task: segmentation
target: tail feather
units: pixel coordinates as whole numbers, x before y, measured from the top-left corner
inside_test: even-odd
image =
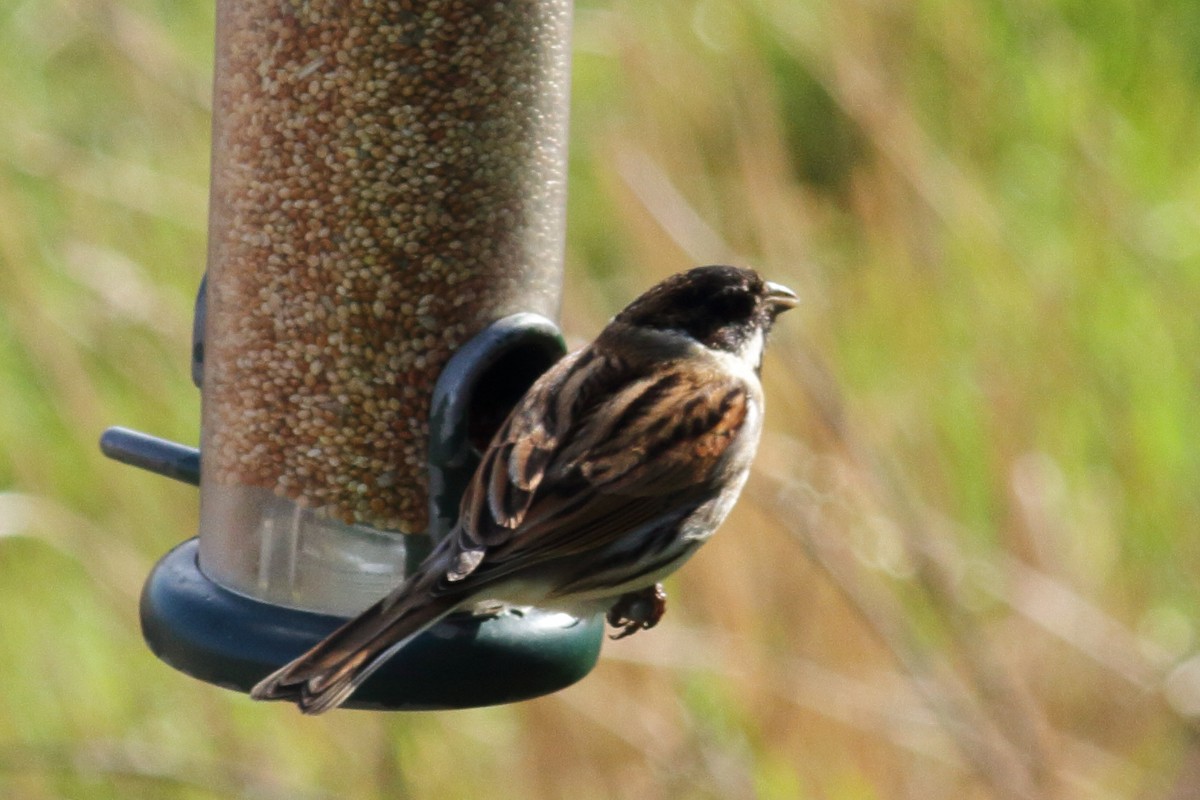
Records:
[[[319,714],[333,709],[345,702],[356,689],[398,649],[455,609],[462,598],[455,596],[435,596],[421,590],[423,582],[417,578],[346,623],[308,651],[266,677],[252,688],[251,695],[256,700],[281,699],[296,702],[305,714]]]

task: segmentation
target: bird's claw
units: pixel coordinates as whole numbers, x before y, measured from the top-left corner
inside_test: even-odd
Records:
[[[639,631],[652,628],[661,620],[665,613],[667,596],[661,584],[655,584],[644,589],[623,594],[610,609],[606,617],[608,624],[621,630],[610,635],[610,639],[616,640],[624,638]]]

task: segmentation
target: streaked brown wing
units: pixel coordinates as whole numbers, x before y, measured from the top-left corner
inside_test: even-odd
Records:
[[[568,447],[564,447],[565,471],[577,469],[600,492],[628,496],[662,496],[684,488],[705,485],[746,420],[750,398],[743,381],[723,373],[670,372],[652,382],[640,381],[621,392],[615,407],[621,412],[593,420]]]
[[[570,556],[605,546],[628,531],[705,497],[722,457],[745,421],[751,397],[742,381],[717,371],[698,373],[674,371],[635,377],[604,359],[584,355],[534,387],[496,437],[465,496],[458,534],[461,549],[487,548],[475,578],[486,582],[538,561]],[[559,402],[546,414],[549,398],[557,395]]]
[[[498,431],[466,489],[460,507],[459,531],[464,550],[506,542],[523,519],[541,484],[548,466],[572,427],[572,420],[578,416],[578,408],[601,396],[600,385],[614,369],[606,360],[595,357],[594,351],[588,348],[566,357],[539,378]],[[574,405],[567,403],[573,397]]]

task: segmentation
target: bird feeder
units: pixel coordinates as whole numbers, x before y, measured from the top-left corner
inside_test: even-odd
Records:
[[[147,580],[141,607],[144,634],[152,650],[168,663],[196,677],[243,691],[395,587],[454,523],[460,495],[487,441],[528,386],[564,352],[553,318],[560,300],[571,3],[567,0],[375,2],[296,0],[218,0],[208,270],[197,305],[192,375],[203,391],[200,452],[123,429],[109,429],[101,441],[107,455],[200,486],[200,534],[166,555]],[[384,708],[463,707],[522,699],[565,687],[587,673],[598,658],[603,622],[525,608],[489,617],[451,616],[402,649],[353,696],[350,706]]]

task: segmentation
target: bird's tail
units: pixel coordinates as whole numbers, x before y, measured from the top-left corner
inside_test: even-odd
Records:
[[[250,693],[257,700],[282,699],[296,702],[303,713],[316,715],[334,709],[346,701],[355,690],[398,649],[455,609],[462,599],[458,594],[436,594],[429,592],[437,577],[419,571],[395,591],[340,627],[308,651],[260,681]]]

